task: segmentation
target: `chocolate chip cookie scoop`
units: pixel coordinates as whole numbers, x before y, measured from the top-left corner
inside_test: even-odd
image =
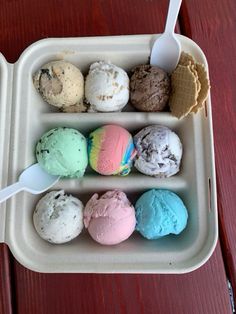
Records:
[[[84,93],[84,79],[82,74],[80,70],[74,65],[68,62],[63,60],[49,62],[44,65],[34,74],[33,78],[33,82],[35,87],[41,95],[46,102],[51,105],[58,108],[64,112],[81,112],[86,111],[86,107],[83,103]]]

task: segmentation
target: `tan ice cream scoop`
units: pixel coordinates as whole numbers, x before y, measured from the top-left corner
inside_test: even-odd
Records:
[[[84,91],[84,79],[82,74],[80,70],[75,66],[67,61],[60,60],[50,62],[44,65],[34,74],[33,78],[33,82],[35,87],[39,92],[42,95],[43,99],[51,105],[59,108],[63,111],[68,112],[81,112],[87,110],[83,103]]]

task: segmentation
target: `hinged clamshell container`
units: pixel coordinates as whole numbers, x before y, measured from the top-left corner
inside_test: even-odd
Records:
[[[62,179],[53,189],[63,189],[85,202],[96,192],[100,193],[118,187],[125,192],[133,203],[145,191],[152,188],[165,188],[176,192],[183,200],[188,209],[189,217],[187,228],[178,236],[168,236],[158,240],[149,241],[134,233],[127,241],[115,246],[103,246],[94,242],[85,231],[77,238],[67,244],[53,245],[41,239],[34,229],[32,217],[35,206],[42,195],[35,196],[25,192],[20,193],[1,205],[0,216],[0,241],[8,244],[16,259],[26,267],[36,271],[45,272],[143,273],[184,273],[194,270],[206,262],[214,250],[218,236],[216,192],[212,124],[210,95],[207,99],[205,109],[196,114],[179,120],[167,112],[155,113],[136,112],[128,105],[124,112],[112,113],[59,113],[51,106],[45,103],[33,86],[32,75],[45,63],[53,60],[64,59],[78,66],[85,76],[91,63],[100,60],[108,60],[128,71],[136,65],[148,62],[152,45],[158,35],[136,35],[128,36],[46,39],[35,43],[25,50],[16,64],[10,65],[0,55],[1,121],[0,163],[2,171],[0,179],[1,187],[15,182],[23,169],[35,162],[35,145],[40,136],[49,129],[59,126],[74,127],[86,135],[95,128],[110,123],[119,124],[134,134],[143,127],[154,124],[162,124],[176,131],[183,144],[183,156],[181,170],[178,174],[166,179],[159,179],[146,176],[139,173],[133,168],[131,173],[126,177],[110,176],[101,176],[88,169],[83,179]],[[178,34],[182,50],[190,53],[208,69],[206,58],[200,48],[191,40]]]
[[[3,55],[0,52],[0,140],[0,187],[5,187],[8,182],[8,169],[9,163],[10,141],[11,122],[12,86],[12,70],[13,66],[7,63]],[[6,202],[0,204],[0,242],[4,242],[5,232],[6,210]]]

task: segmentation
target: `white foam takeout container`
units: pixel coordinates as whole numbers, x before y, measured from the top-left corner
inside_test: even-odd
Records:
[[[1,170],[0,179],[1,188],[16,181],[22,170],[35,162],[35,145],[40,136],[51,128],[59,126],[73,127],[86,134],[95,128],[108,123],[116,123],[126,128],[133,134],[145,126],[159,124],[169,127],[177,133],[182,141],[184,150],[181,171],[176,175],[166,179],[159,179],[145,176],[133,169],[128,177],[110,176],[101,176],[88,169],[84,178],[61,180],[53,189],[62,189],[78,197],[85,203],[96,192],[103,192],[115,188],[119,188],[126,192],[132,203],[145,191],[152,188],[160,188],[169,189],[177,193],[183,200],[188,209],[189,217],[187,228],[178,236],[171,235],[158,240],[148,241],[135,232],[127,241],[115,246],[102,246],[93,241],[85,231],[71,242],[61,245],[53,245],[41,239],[35,231],[32,220],[33,211],[37,202],[42,196],[22,192],[0,205],[0,242],[6,242],[16,259],[26,267],[36,271],[45,272],[141,273],[185,273],[196,269],[206,262],[214,250],[218,236],[216,192],[212,124],[210,95],[207,100],[205,108],[198,113],[179,120],[167,112],[157,113],[149,113],[135,112],[129,105],[123,113],[60,113],[44,102],[33,86],[32,74],[46,62],[57,59],[64,59],[75,64],[86,74],[91,63],[98,60],[107,60],[129,71],[133,66],[148,62],[153,42],[158,35],[136,35],[130,36],[75,38],[45,39],[35,43],[25,50],[16,64],[8,64],[1,54],[0,59],[0,113],[0,157]],[[200,48],[191,40],[179,34],[182,50],[191,53],[197,61],[203,63],[208,69],[206,59]]]

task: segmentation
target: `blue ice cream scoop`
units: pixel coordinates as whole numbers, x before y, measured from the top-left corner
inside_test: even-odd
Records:
[[[135,206],[137,223],[136,226],[136,230],[140,232],[145,238],[150,239],[156,239],[160,238],[169,234],[178,234],[182,232],[187,225],[188,213],[186,208],[184,204],[178,195],[168,190],[157,189],[153,189],[144,193],[137,201]]]

